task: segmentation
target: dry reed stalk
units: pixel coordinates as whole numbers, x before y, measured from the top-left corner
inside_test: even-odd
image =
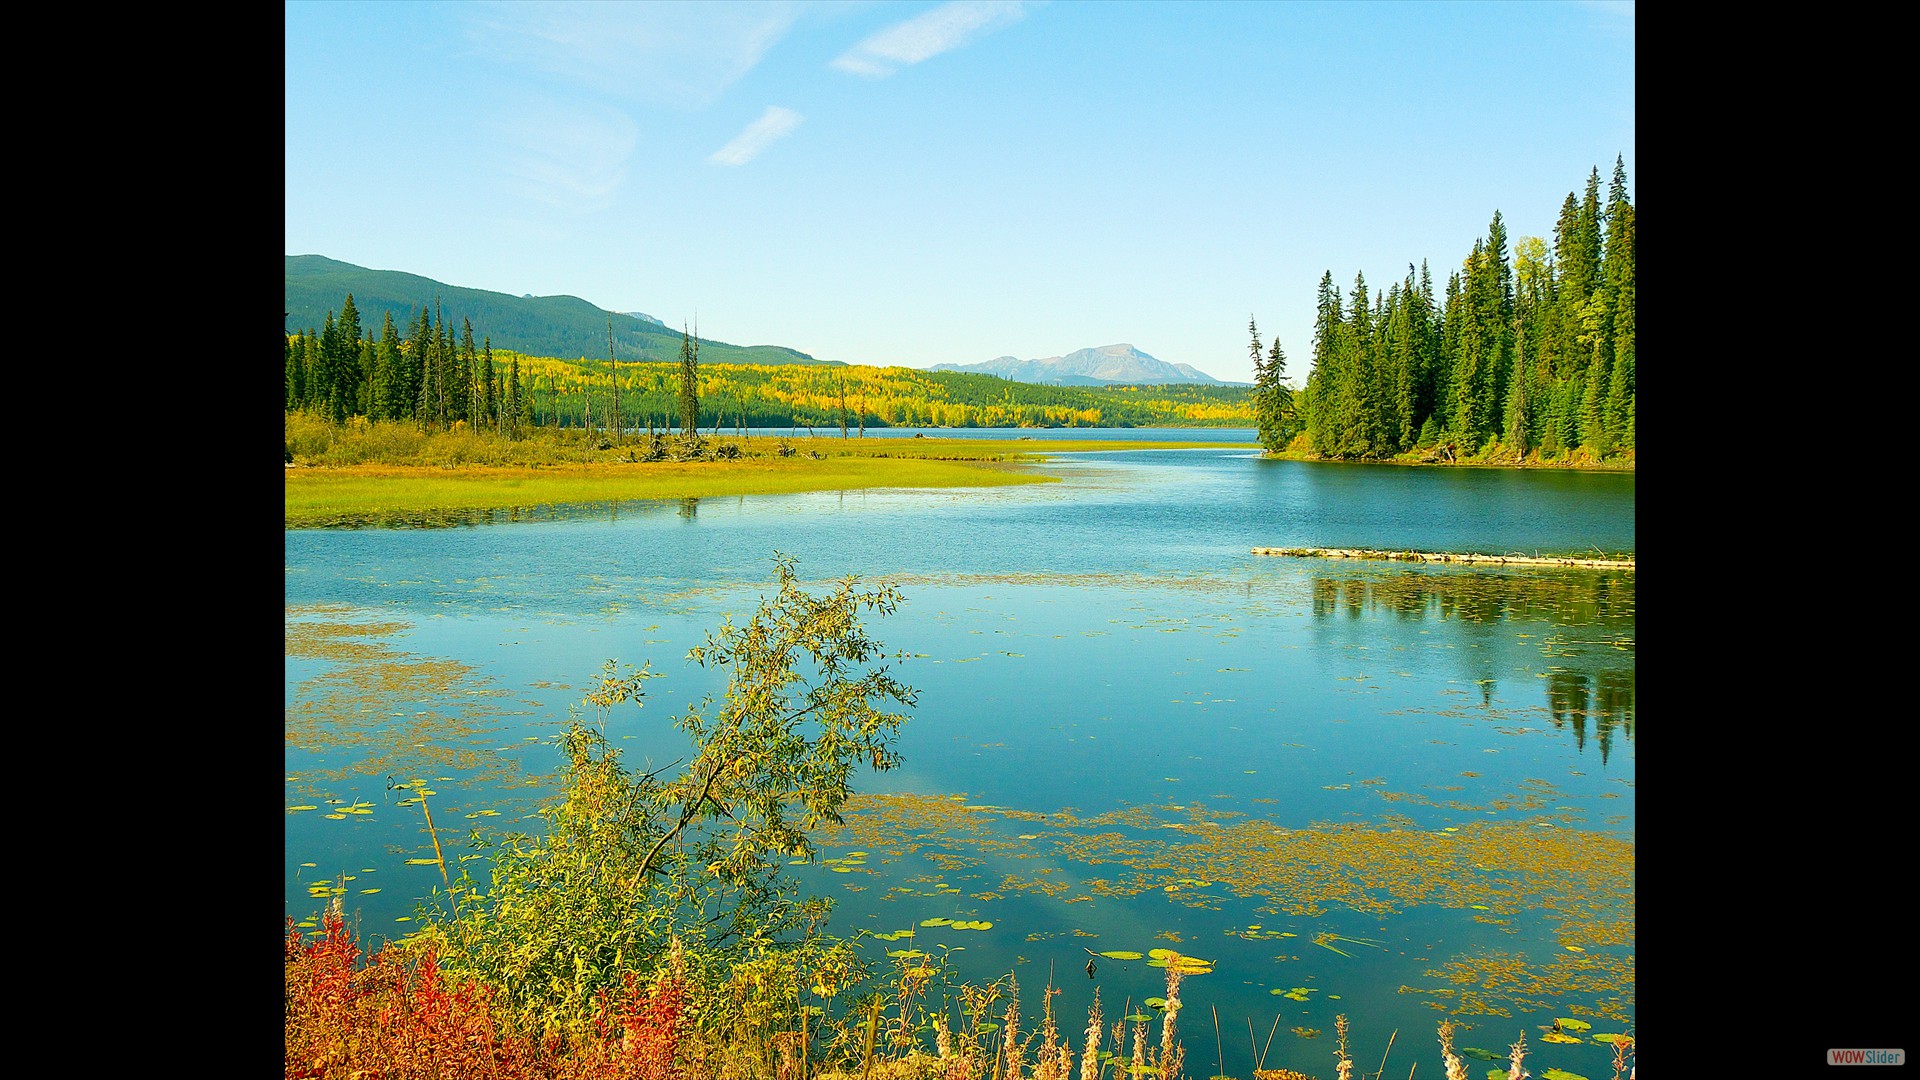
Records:
[[[1622,1080],[1623,1074],[1627,1074],[1626,1056],[1632,1044],[1631,1037],[1626,1037],[1615,1042],[1613,1047],[1614,1053],[1614,1080]]]
[[[430,810],[424,792],[419,792],[418,796],[428,825],[440,871],[443,877],[443,883],[450,887],[450,881],[444,861],[442,850],[437,838],[437,833],[432,822]]]
[[[1134,1025],[1133,1038],[1132,1060],[1133,1066],[1132,1074],[1136,1076],[1142,1075],[1147,1067],[1145,1044],[1146,1030],[1147,1025],[1145,1021],[1136,1021]]]
[[[1043,1015],[1042,1042],[1037,1054],[1033,1076],[1034,1080],[1069,1080],[1071,1072],[1071,1059],[1058,1031],[1051,999],[1062,991],[1052,986],[1051,978],[1043,997]]]
[[[1010,973],[1010,1003],[1003,1017],[1003,1055],[1006,1065],[1005,1080],[1020,1080],[1022,1047],[1018,1038],[1019,1014],[1019,1004],[1017,980]]]
[[[1182,1006],[1178,993],[1184,973],[1179,965],[1181,957],[1176,953],[1168,957],[1167,976],[1167,989],[1163,1015],[1160,1047],[1156,1063],[1159,1069],[1158,1080],[1178,1080],[1184,1052],[1176,1040],[1176,1017]]]
[[[1530,1075],[1525,1069],[1523,1064],[1526,1048],[1524,1030],[1521,1030],[1518,1041],[1510,1047],[1510,1060],[1508,1072],[1508,1080],[1525,1080]]]
[[[1443,1063],[1446,1073],[1446,1080],[1468,1080],[1468,1075],[1464,1065],[1453,1049],[1454,1024],[1449,1020],[1440,1022],[1438,1029],[1439,1039],[1443,1053]]]
[[[1349,1025],[1347,1018],[1343,1015],[1337,1015],[1336,1020],[1337,1048],[1337,1061],[1336,1068],[1338,1080],[1350,1080],[1353,1064],[1350,1056],[1348,1039]],[[1276,1015],[1276,1028],[1278,1018]]]
[[[1384,1076],[1384,1065],[1390,1053],[1393,1043],[1397,1037],[1397,1028],[1390,1035],[1386,1050],[1383,1054],[1381,1065],[1374,1075],[1377,1078]]]
[[[1217,1006],[1210,1005],[1216,1030],[1216,1040],[1217,1062],[1216,1076],[1224,1076],[1224,1058],[1217,1012]]]
[[[1098,1080],[1098,1051],[1101,1034],[1102,1016],[1099,990],[1096,986],[1089,1010],[1085,1045],[1082,1057],[1080,1080]]]

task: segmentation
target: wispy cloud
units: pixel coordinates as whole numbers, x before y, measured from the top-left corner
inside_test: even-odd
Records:
[[[1024,17],[1027,5],[1020,0],[952,0],[944,5],[873,34],[830,63],[837,70],[877,78],[891,75],[901,67],[917,63],[967,44],[981,36]]]
[[[788,33],[804,8],[791,2],[744,3],[542,3],[500,2],[472,5],[467,22],[467,39],[477,50],[512,67],[528,67],[621,99],[636,99],[687,107],[704,106],[746,74]]]
[[[608,107],[531,98],[495,124],[504,148],[502,171],[514,192],[535,201],[569,210],[591,210],[609,206],[628,175],[627,164],[638,144],[638,128],[624,112]]]
[[[708,160],[713,163],[730,166],[739,166],[751,161],[772,143],[790,134],[803,120],[802,115],[792,110],[777,106],[769,106],[761,116],[750,124],[728,144],[710,156]]]
[[[1581,6],[1598,16],[1596,24],[1605,32],[1625,36],[1631,40],[1635,24],[1635,5],[1633,0],[1584,0]]]

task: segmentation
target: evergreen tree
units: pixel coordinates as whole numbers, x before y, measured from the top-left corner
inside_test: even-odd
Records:
[[[498,427],[499,399],[494,362],[489,337],[484,338],[481,365],[481,382],[484,387],[484,396],[480,413],[479,422],[487,427]]]
[[[356,350],[362,336],[361,322],[352,294],[348,293],[345,297],[336,326],[342,342],[351,343]]]
[[[1453,427],[1472,453],[1482,445],[1484,430],[1488,427],[1487,406],[1491,385],[1486,369],[1491,361],[1492,343],[1487,340],[1487,321],[1485,314],[1490,279],[1487,273],[1483,241],[1477,240],[1468,259],[1459,315],[1459,340],[1454,369],[1455,416]]]
[[[1603,335],[1600,329],[1605,325],[1608,295],[1602,290],[1595,293],[1583,313],[1587,332],[1582,339],[1589,351],[1589,361],[1584,384],[1579,441],[1597,458],[1605,458],[1613,449],[1606,424],[1605,403],[1611,376],[1603,350]]]
[[[1419,339],[1424,335],[1424,318],[1420,317],[1412,267],[1409,263],[1407,279],[1390,294],[1392,313],[1388,321],[1388,336],[1391,352],[1394,410],[1398,423],[1395,435],[1396,451],[1410,449],[1416,444],[1423,415],[1420,405],[1420,385],[1424,377]]]
[[[305,387],[304,353],[302,337],[283,334],[287,338],[284,373],[284,407],[286,411],[296,411],[304,405]]]
[[[323,382],[324,361],[321,352],[319,335],[310,328],[303,333],[303,355],[302,366],[305,382],[302,404],[303,409],[316,413],[325,411],[327,395]]]
[[[511,359],[507,394],[507,431],[510,438],[518,438],[524,419],[523,389],[521,379],[519,359],[517,354]]]
[[[1523,459],[1532,447],[1531,432],[1533,424],[1533,409],[1530,377],[1525,356],[1525,334],[1516,334],[1506,407],[1506,443],[1509,450]]]
[[[370,418],[388,420],[404,417],[405,399],[401,386],[404,375],[398,332],[390,311],[384,313],[380,340],[371,370],[374,374],[373,391],[368,414]]]
[[[435,321],[437,327],[435,365],[436,370],[437,420],[442,429],[449,429],[458,415],[457,411],[461,389],[457,369],[457,355],[449,326],[440,303],[437,299]]]
[[[1253,403],[1259,440],[1266,452],[1276,452],[1285,449],[1291,437],[1291,428],[1295,404],[1292,391],[1285,381],[1286,359],[1277,334],[1264,361],[1256,364]]]
[[[325,415],[334,423],[343,422],[348,414],[347,396],[351,386],[346,357],[346,351],[333,311],[328,311],[320,336],[318,401]]]
[[[355,400],[356,404],[355,413],[370,419],[375,416],[375,386],[378,363],[378,349],[369,332],[368,336],[361,341],[358,352]]]
[[[1599,173],[1596,165],[1590,174],[1578,215],[1578,240],[1577,256],[1580,262],[1578,272],[1586,290],[1578,297],[1582,301],[1588,299],[1601,284],[1600,271],[1604,225],[1604,210],[1599,199]]]
[[[481,388],[477,377],[479,364],[477,351],[470,319],[463,317],[463,331],[459,356],[456,365],[456,384],[459,390],[456,403],[459,413],[455,418],[467,420],[470,426],[479,426],[481,422],[480,407]]]
[[[1603,279],[1610,301],[1606,334],[1610,363],[1607,399],[1603,415],[1610,442],[1617,446],[1631,446],[1630,422],[1633,409],[1635,372],[1634,327],[1635,322],[1634,209],[1627,194],[1623,158],[1617,158],[1609,197],[1607,242],[1603,263]]]
[[[612,316],[608,316],[608,332],[609,364],[611,373],[613,430],[616,443],[620,440],[624,425],[619,393],[620,388],[617,361],[615,355]]]
[[[697,437],[699,408],[697,342],[689,336],[683,324],[683,341],[680,352],[679,406],[683,436]]]
[[[1336,434],[1336,403],[1341,394],[1341,374],[1338,370],[1339,331],[1343,323],[1341,293],[1334,287],[1330,270],[1324,272],[1317,293],[1312,362],[1306,389],[1307,404],[1306,417],[1309,439],[1317,453],[1335,456],[1341,453]]]
[[[418,380],[411,383],[414,393],[414,409],[415,419],[423,430],[429,429],[437,416],[437,392],[434,385],[434,358],[437,335],[434,329],[430,310],[423,306],[408,343],[410,378]]]

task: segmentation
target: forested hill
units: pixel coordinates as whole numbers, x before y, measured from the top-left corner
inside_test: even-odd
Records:
[[[623,313],[608,312],[574,296],[526,297],[450,285],[421,276],[395,271],[373,270],[317,255],[288,255],[285,276],[286,329],[292,333],[320,329],[330,313],[340,310],[343,296],[351,295],[364,325],[376,333],[389,313],[397,327],[411,328],[424,308],[457,327],[465,319],[496,348],[542,357],[605,359],[608,354],[608,320],[612,320],[614,350],[619,361],[677,361],[682,333]],[[789,365],[826,363],[798,350],[768,345],[742,346],[703,339],[699,344],[702,359],[712,363]]]

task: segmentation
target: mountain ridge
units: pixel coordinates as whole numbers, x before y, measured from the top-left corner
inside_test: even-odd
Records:
[[[1125,342],[1105,346],[1085,348],[1060,356],[1022,360],[1008,354],[977,364],[935,364],[926,370],[990,374],[1015,381],[1045,385],[1093,385],[1195,383],[1209,385],[1244,385],[1217,379],[1188,364],[1163,361]]]
[[[458,336],[463,319],[473,322],[476,334],[495,348],[529,355],[566,359],[606,360],[611,319],[614,355],[621,362],[677,362],[682,338],[651,316],[638,312],[610,312],[572,295],[536,297],[456,286],[402,271],[372,269],[314,254],[285,256],[285,323],[288,332],[321,328],[329,315],[337,314],[346,296],[352,294],[363,330],[378,336],[385,317],[391,314],[403,337],[409,333],[422,307],[436,309]],[[703,362],[770,365],[795,364],[842,366],[787,347],[771,345],[744,346],[702,338],[698,341]]]

